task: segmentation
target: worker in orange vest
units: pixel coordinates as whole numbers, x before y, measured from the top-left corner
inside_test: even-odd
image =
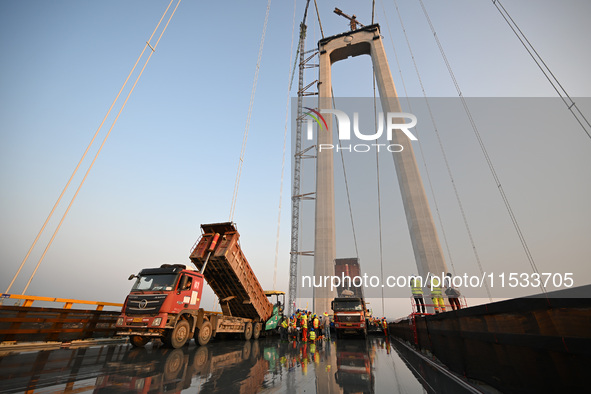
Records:
[[[302,341],[305,342],[307,342],[307,327],[308,323],[307,314],[303,314],[301,318],[302,337]]]
[[[384,333],[384,334],[387,338],[388,335],[387,333],[388,327],[387,322],[385,316],[382,320],[382,325]]]

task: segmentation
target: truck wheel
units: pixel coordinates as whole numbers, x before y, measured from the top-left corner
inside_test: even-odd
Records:
[[[173,329],[169,331],[166,335],[164,339],[165,344],[169,346],[176,349],[182,347],[186,343],[189,338],[190,332],[190,328],[189,323],[185,320],[179,320]]]
[[[245,326],[244,335],[244,339],[247,341],[251,339],[253,332],[252,322],[247,322]]]
[[[258,339],[260,336],[262,328],[262,324],[260,323],[256,323],[254,327],[253,337],[254,339]]]
[[[212,335],[212,327],[210,322],[206,321],[205,321],[197,332],[195,338],[196,336],[196,341],[202,346],[206,345],[210,340]]]
[[[148,337],[136,336],[135,335],[130,337],[130,343],[131,343],[133,347],[144,347],[150,340],[150,338]]]

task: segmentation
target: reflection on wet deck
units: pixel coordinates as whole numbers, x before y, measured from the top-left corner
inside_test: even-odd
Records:
[[[0,356],[0,392],[52,392],[59,391],[82,392],[178,392],[184,390],[210,392],[305,392],[309,393],[434,392],[462,392],[461,386],[400,344],[391,344],[382,337],[371,337],[367,340],[343,339],[331,342],[306,343],[280,342],[274,338],[251,341],[219,341],[200,347],[192,344],[177,350],[156,346],[139,349],[124,345],[32,352]]]

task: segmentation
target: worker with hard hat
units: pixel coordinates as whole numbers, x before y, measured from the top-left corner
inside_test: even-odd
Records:
[[[324,311],[322,320],[323,328],[323,334],[324,338],[328,341],[330,341],[331,337],[330,332],[330,317],[329,317],[327,312],[325,312]]]
[[[308,318],[306,313],[303,313],[301,317],[302,338],[303,343],[304,342],[307,342],[308,326]]]
[[[441,312],[446,312],[444,301],[442,297],[442,293],[441,286],[439,278],[435,277],[431,277],[431,296],[434,305],[435,313],[439,313],[441,308]]]
[[[425,306],[423,298],[422,280],[421,277],[413,277],[411,280],[411,286],[412,294],[414,298],[416,307],[416,313],[425,313]]]

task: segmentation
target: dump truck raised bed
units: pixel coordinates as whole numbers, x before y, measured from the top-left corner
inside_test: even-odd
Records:
[[[284,306],[284,292],[276,291],[265,292],[259,282],[243,253],[239,243],[239,234],[234,224],[229,222],[224,223],[201,225],[203,234],[190,255],[190,259],[203,274],[207,282],[220,301],[223,317],[233,316],[252,320],[255,337],[258,337],[262,330],[268,331],[276,329],[283,314]],[[276,297],[272,304],[267,297]]]
[[[137,278],[126,300],[121,315],[117,321],[117,335],[127,335],[134,346],[143,346],[153,338],[160,338],[168,345],[175,348],[182,347],[193,335],[200,346],[208,343],[211,338],[221,333],[240,334],[247,340],[260,337],[261,332],[275,330],[283,314],[284,293],[276,291],[265,293],[240,248],[238,231],[233,223],[220,223],[216,224],[201,225],[203,234],[194,246],[190,255],[191,260],[200,271],[196,271],[183,265],[163,265],[159,268],[144,269],[137,275],[131,275],[129,279]],[[205,311],[200,305],[204,278],[219,299],[222,312]],[[271,304],[266,295],[275,296],[276,302]]]

